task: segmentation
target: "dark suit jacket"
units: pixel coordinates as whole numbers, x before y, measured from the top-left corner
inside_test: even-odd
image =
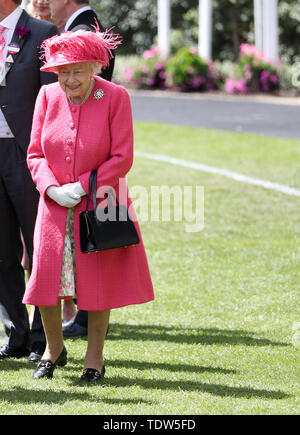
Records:
[[[0,104],[2,111],[17,142],[26,153],[29,144],[33,113],[36,98],[40,88],[44,84],[53,82],[58,79],[54,74],[41,72],[39,67],[44,63],[39,59],[40,55],[39,48],[44,40],[58,33],[56,26],[48,22],[39,20],[33,18],[24,10],[16,26],[24,26],[31,32],[27,35],[20,38],[15,32],[11,42],[18,44],[20,49],[18,53],[12,55],[14,63],[6,64],[6,86],[0,86]]]
[[[93,10],[87,10],[78,15],[75,20],[71,24],[67,30],[72,31],[76,31],[80,29],[91,31],[94,31],[95,22],[96,19],[102,32],[105,31],[96,14]],[[111,82],[114,66],[114,57],[110,62],[109,66],[105,69],[103,69],[100,75],[103,78]]]

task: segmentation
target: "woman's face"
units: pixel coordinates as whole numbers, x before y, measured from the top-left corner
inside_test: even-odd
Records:
[[[50,13],[49,0],[32,0],[33,9],[37,16],[44,17],[50,17]]]
[[[58,80],[60,85],[62,89],[67,95],[73,103],[80,103],[80,100],[83,100],[87,93],[93,76],[93,72],[90,63],[79,63],[77,64],[71,64],[59,67],[58,70]]]

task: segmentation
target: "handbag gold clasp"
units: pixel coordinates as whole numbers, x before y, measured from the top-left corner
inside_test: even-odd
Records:
[[[88,222],[87,214],[83,215],[85,216],[85,220],[88,234],[89,237],[91,233],[90,230]]]

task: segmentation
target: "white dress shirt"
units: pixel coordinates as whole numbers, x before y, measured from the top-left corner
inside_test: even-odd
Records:
[[[83,12],[93,9],[89,6],[86,6],[79,9],[70,16],[65,25],[64,31],[67,31],[70,26],[77,17],[79,15]]]
[[[0,22],[2,26],[6,27],[6,30],[2,33],[6,43],[5,48],[3,51],[3,67],[0,73],[0,84],[5,76],[5,67],[4,63],[7,57],[8,52],[7,48],[12,38],[18,21],[23,11],[19,5],[14,11]],[[0,138],[7,138],[14,137],[8,125],[1,109],[0,110]]]

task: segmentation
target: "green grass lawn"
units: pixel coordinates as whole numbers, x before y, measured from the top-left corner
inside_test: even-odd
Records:
[[[66,344],[69,354],[69,363],[65,368],[56,370],[54,379],[37,381],[31,379],[33,368],[25,359],[0,361],[0,414],[233,414],[300,414],[300,350],[291,345],[292,323],[300,320],[299,299],[300,238],[299,212],[300,198],[241,183],[219,176],[136,157],[134,166],[128,178],[130,186],[145,186],[150,193],[151,185],[188,186],[203,185],[205,190],[205,226],[203,232],[187,233],[183,222],[145,222],[141,224],[156,294],[156,301],[148,304],[123,308],[112,312],[111,326],[105,349],[107,373],[103,386],[82,386],[79,381],[86,344],[86,339],[67,339]],[[135,148],[140,151],[163,154],[228,169],[251,176],[300,188],[300,141],[140,122],[135,124]]]

